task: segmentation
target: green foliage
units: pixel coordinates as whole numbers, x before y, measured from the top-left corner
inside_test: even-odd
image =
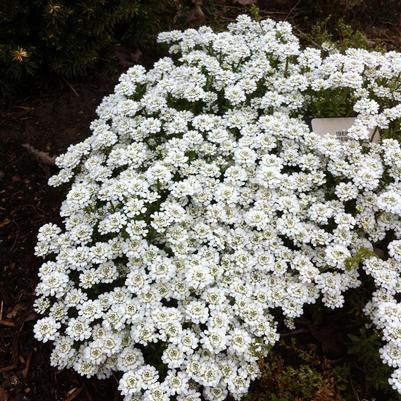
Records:
[[[311,91],[309,99],[310,99],[308,106],[307,114],[315,118],[340,117],[350,117],[355,116],[355,112],[353,110],[353,100],[351,97],[349,88],[341,88],[337,89],[328,89],[324,91],[316,92]]]
[[[260,358],[264,356],[267,352],[271,350],[272,347],[269,345],[265,344],[262,340],[258,339],[251,345],[251,351],[252,355],[258,358]]]
[[[311,337],[293,337],[282,339],[279,344],[271,350],[265,360],[259,361],[262,374],[260,379],[251,389],[244,399],[246,401],[374,401],[382,400],[391,401],[401,401],[401,396],[392,390],[388,382],[388,378],[391,373],[391,368],[382,363],[378,350],[382,344],[379,334],[370,329],[361,328],[366,320],[361,318],[357,328],[347,327],[348,332],[343,353],[337,359],[329,359],[319,351],[317,347],[310,344]],[[348,319],[344,318],[344,327],[347,326]]]
[[[380,26],[388,24],[398,23],[401,7],[399,0],[318,0],[303,0],[301,4],[303,8],[309,11],[308,15],[316,19],[322,19],[329,15],[333,20],[333,24],[340,19],[344,19],[348,21],[352,21],[353,25],[366,26]]]
[[[249,13],[252,18],[256,21],[261,21],[262,17],[260,14],[260,9],[255,4],[251,4],[249,7]]]
[[[368,393],[380,394],[382,400],[393,401],[401,401],[401,396],[391,389],[388,383],[388,378],[391,373],[391,368],[383,363],[380,357],[378,349],[383,345],[379,335],[374,331],[362,328],[357,333],[349,334],[346,345],[348,357],[335,366],[332,371],[338,391],[342,394],[343,399],[347,401],[352,401],[356,399],[355,394]]]
[[[365,247],[362,247],[358,249],[358,250],[355,254],[350,257],[345,261],[345,265],[347,269],[358,268],[363,259],[367,257],[372,257],[377,256],[375,252],[372,250]]]
[[[281,357],[282,352],[272,351],[266,361],[262,366],[262,374],[261,383],[262,387],[265,391],[263,395],[258,392],[250,392],[247,397],[248,400],[279,401],[313,400],[316,394],[326,386],[326,381],[324,373],[321,369],[318,361],[315,356],[304,352],[296,347],[294,343],[288,346],[295,359],[292,364],[285,358]]]
[[[372,44],[361,31],[355,29],[350,25],[345,23],[344,20],[340,19],[333,24],[331,16],[329,16],[316,24],[312,27],[311,31],[307,36],[307,42],[315,46],[332,46],[340,51],[344,51],[349,48],[355,48],[370,49],[381,50],[380,46]]]
[[[378,351],[382,344],[380,337],[377,333],[369,331],[365,329],[360,329],[359,335],[348,334],[349,342],[347,348],[352,360],[362,368],[362,373],[365,379],[370,382],[372,386],[375,390],[379,390],[385,392],[389,390],[388,377],[390,377],[392,370],[391,368],[383,363],[381,359]],[[401,398],[397,396],[399,400]]]
[[[126,38],[138,41],[148,41],[150,36],[154,39],[159,28],[163,10],[170,4],[169,0],[151,0],[147,1],[133,0],[16,0],[8,2],[3,2],[0,11],[0,91],[4,92],[22,88],[18,84],[32,84],[52,73],[66,77],[83,76],[99,65],[108,65],[113,59],[111,51],[116,41]]]

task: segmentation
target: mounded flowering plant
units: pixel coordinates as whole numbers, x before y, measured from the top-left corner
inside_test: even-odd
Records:
[[[137,65],[122,75],[113,95],[106,97],[97,109],[98,119],[91,124],[93,135],[56,159],[61,172],[49,180],[54,187],[70,181],[72,186],[61,208],[64,229],[49,223],[40,229],[35,253],[48,259],[40,268],[35,309],[45,316],[37,322],[34,329],[37,340],[54,342],[51,364],[60,368],[73,368],[82,375],[103,378],[120,371],[119,388],[127,401],[138,400],[164,401],[173,398],[180,401],[223,400],[230,394],[237,400],[247,392],[250,382],[259,376],[258,362],[278,340],[277,323],[281,319],[291,328],[305,305],[320,301],[329,308],[342,307],[346,290],[360,286],[367,279],[373,281],[376,288],[364,310],[385,339],[380,355],[394,370],[389,382],[401,393],[401,305],[396,298],[401,289],[401,147],[395,139],[384,139],[379,143],[370,142],[371,128],[395,129],[401,116],[401,53],[383,53],[351,49],[344,54],[309,48],[301,50],[288,22],[256,21],[242,15],[223,33],[215,33],[209,28],[163,33],[158,38],[169,45],[172,56],[159,60],[149,72]],[[348,141],[315,134],[304,121],[305,113],[319,99],[337,91],[345,93],[356,121],[348,131]]]

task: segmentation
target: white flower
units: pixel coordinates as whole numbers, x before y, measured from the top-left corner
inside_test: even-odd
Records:
[[[239,329],[235,329],[231,334],[230,332],[230,349],[232,349],[234,353],[240,354],[238,355],[243,354],[247,352],[251,342],[251,337],[243,330]]]
[[[142,383],[142,387],[143,389],[147,389],[151,388],[153,384],[157,381],[159,376],[156,369],[152,366],[148,365],[146,365],[142,367],[137,371],[137,374],[140,379]]]
[[[81,341],[89,338],[91,334],[91,329],[87,321],[86,321],[79,319],[74,318],[70,319],[67,326],[66,333],[73,339],[77,341],[81,340]]]
[[[96,341],[90,343],[87,347],[83,349],[83,359],[93,364],[98,365],[102,364],[106,359],[107,357],[103,349],[103,344],[101,340],[94,340]]]
[[[186,315],[187,315],[189,320],[195,323],[205,323],[207,319],[208,315],[208,310],[207,306],[203,303],[199,301],[192,301],[187,305],[185,309]]]
[[[390,342],[380,349],[380,355],[384,362],[390,366],[395,367],[401,367],[401,345],[393,342]]]
[[[50,317],[45,317],[36,322],[34,329],[35,338],[40,341],[45,342],[52,340],[56,338],[58,334],[58,330],[61,326],[61,324],[57,322],[54,318]]]
[[[390,385],[394,388],[393,389],[400,393],[401,393],[401,368],[397,368],[392,374],[390,379],[389,380]]]
[[[133,347],[127,347],[122,350],[118,357],[118,365],[117,365],[120,370],[125,372],[129,371],[133,371],[139,367],[143,364],[144,360],[142,353],[139,349],[131,348]]]
[[[401,262],[401,242],[400,240],[396,240],[391,242],[388,247],[390,256],[392,257],[399,262]]]
[[[171,345],[166,348],[167,349],[163,352],[162,361],[170,368],[176,368],[180,367],[183,363],[185,355],[184,354],[182,350],[178,347]]]
[[[101,305],[99,301],[93,301],[89,300],[80,304],[77,308],[79,317],[87,322],[91,322],[96,319],[102,316],[102,309]]]
[[[132,370],[125,373],[124,374],[120,380],[118,389],[121,391],[122,395],[127,396],[127,395],[131,396],[132,395],[139,394],[141,389],[143,388],[142,385],[142,381],[140,376],[136,371]]]

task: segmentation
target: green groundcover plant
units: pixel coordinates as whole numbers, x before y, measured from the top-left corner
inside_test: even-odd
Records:
[[[0,10],[0,90],[7,94],[11,93],[27,83],[36,84],[52,74],[68,78],[82,76],[102,65],[110,66],[112,58],[112,48],[118,40],[125,39],[137,42],[145,42],[155,35],[161,24],[161,15],[167,11],[169,0],[156,1],[126,0],[14,0],[4,1]]]
[[[349,49],[343,54],[331,49],[301,48],[288,23],[269,20],[256,22],[242,15],[222,33],[215,33],[208,27],[159,34],[159,41],[168,44],[172,57],[161,58],[149,72],[137,65],[122,75],[113,95],[107,96],[97,110],[98,117],[91,125],[93,135],[56,159],[61,172],[49,180],[54,187],[71,181],[71,188],[61,208],[65,228],[50,224],[41,227],[35,254],[49,258],[40,268],[35,309],[45,316],[37,322],[34,329],[37,340],[54,342],[51,364],[60,368],[73,368],[82,375],[103,378],[121,371],[119,387],[126,400],[199,400],[202,394],[208,400],[224,400],[229,394],[239,400],[247,391],[251,381],[260,375],[258,362],[278,340],[277,322],[283,321],[291,328],[305,306],[321,300],[328,309],[342,307],[346,290],[362,286],[367,278],[374,283],[374,291],[364,310],[386,343],[379,351],[384,362],[395,368],[389,380],[394,389],[401,392],[401,307],[397,298],[400,291],[401,231],[401,146],[395,139],[383,139],[378,143],[370,142],[371,130],[377,127],[386,133],[398,131],[401,114],[401,54]],[[356,118],[344,142],[331,135],[319,136],[304,122],[319,102],[343,102],[344,112]]]

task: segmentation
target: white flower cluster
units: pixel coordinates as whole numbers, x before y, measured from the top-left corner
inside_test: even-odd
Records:
[[[390,381],[401,393],[401,306],[395,298],[401,287],[401,147],[396,140],[368,141],[371,127],[386,128],[401,117],[401,88],[394,84],[401,75],[401,55],[397,53],[375,53],[356,49],[324,56],[316,49],[301,50],[288,22],[254,21],[243,15],[222,34],[207,28],[160,34],[159,41],[168,43],[174,58],[163,58],[148,72],[138,65],[122,75],[113,95],[106,97],[97,110],[99,118],[91,124],[92,136],[56,159],[61,172],[49,181],[54,187],[73,179],[71,188],[61,208],[65,231],[50,223],[41,228],[35,254],[49,258],[40,268],[35,309],[46,316],[36,323],[35,334],[38,341],[54,341],[51,365],[74,369],[84,376],[108,377],[115,371],[122,372],[119,388],[127,400],[163,401],[174,397],[179,401],[197,401],[202,396],[213,401],[223,400],[230,394],[237,399],[245,394],[251,381],[259,375],[258,361],[279,338],[276,319],[280,314],[291,327],[293,319],[302,315],[304,306],[320,299],[329,309],[343,306],[345,290],[361,285],[360,271],[346,262],[362,248],[372,251],[378,242],[390,243],[384,257],[366,256],[362,267],[378,288],[366,310],[382,333],[387,344],[380,350],[384,360],[397,369]],[[303,123],[303,111],[313,95],[329,89],[348,90],[357,118],[345,141],[315,134]]]

